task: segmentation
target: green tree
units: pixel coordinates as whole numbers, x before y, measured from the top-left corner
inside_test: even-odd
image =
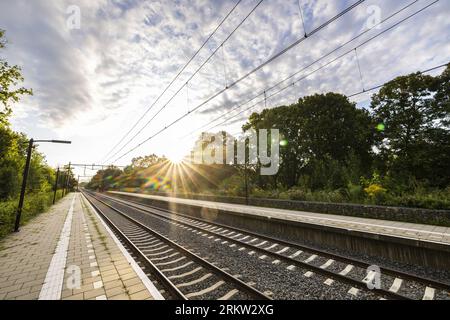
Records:
[[[147,156],[134,158],[133,157],[131,166],[134,168],[148,168],[154,165],[167,161],[168,160],[164,157],[160,157],[154,154],[152,154]]]
[[[321,188],[328,186],[333,179],[332,187],[345,186],[348,178],[343,167],[353,165],[357,182],[360,173],[366,170],[370,165],[372,156],[371,149],[373,139],[374,125],[369,113],[365,110],[359,109],[344,96],[336,93],[328,93],[304,97],[295,104],[264,110],[260,113],[255,113],[250,116],[249,121],[243,128],[243,130],[279,128],[283,142],[280,153],[281,157],[279,175],[268,179],[279,179],[284,186],[291,187],[297,184],[300,178],[306,183],[308,187]]]
[[[21,178],[20,175],[25,163],[25,155],[26,141],[25,137],[12,131],[7,125],[0,123],[0,198],[2,200],[14,197],[19,191]]]
[[[18,87],[19,83],[23,82],[24,79],[21,73],[21,68],[15,65],[11,67],[4,59],[0,58],[0,101],[3,105],[3,107],[0,111],[0,123],[6,124],[11,113],[12,112],[11,105],[12,102],[18,102],[21,96],[26,94],[31,95],[33,90],[22,87]],[[0,29],[0,49],[5,48],[7,42],[4,36],[6,31]]]
[[[119,180],[123,173],[124,172],[116,167],[112,166],[104,170],[99,170],[87,185],[86,187],[90,189],[103,191],[107,190],[114,189],[119,186]]]
[[[444,73],[437,77],[417,73],[399,77],[385,84],[378,93],[373,96],[371,106],[375,119],[379,124],[380,132],[377,146],[380,151],[380,156],[385,164],[385,172],[395,178],[396,183],[420,180],[426,181],[431,184],[443,186],[448,184],[448,173],[450,160],[449,149],[450,140],[449,123],[449,66]]]

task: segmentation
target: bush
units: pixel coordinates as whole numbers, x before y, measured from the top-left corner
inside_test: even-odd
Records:
[[[426,192],[422,191],[414,193],[397,195],[387,195],[385,200],[377,203],[377,204],[394,206],[409,207],[442,210],[450,210],[450,190],[449,188],[445,190],[441,190]]]
[[[24,202],[21,219],[21,225],[25,224],[31,219],[37,215],[41,213],[46,211],[52,204],[53,198],[53,192],[47,192],[45,193],[27,194]],[[15,200],[4,201],[0,203],[0,238],[2,238],[8,234],[13,230],[15,221],[15,217],[17,209],[18,203],[18,199],[13,199]],[[57,191],[57,199],[60,199],[62,196],[62,191]]]
[[[387,190],[380,185],[381,184],[370,184],[368,187],[364,188],[365,193],[366,193],[369,198],[377,203],[382,202],[384,201]]]
[[[272,191],[268,190],[264,190],[260,188],[256,187],[252,189],[251,196],[257,198],[272,198],[274,194],[273,193]]]
[[[222,181],[218,188],[218,192],[219,192],[224,195],[229,196],[245,196],[245,183],[244,178],[236,174]],[[250,185],[249,188],[250,190]]]
[[[299,201],[303,201],[307,200],[307,191],[306,191],[303,189],[294,187],[279,195],[281,196],[281,197],[286,199]]]
[[[351,184],[351,182],[347,187],[346,192],[347,190],[347,197],[350,202],[359,202],[363,200],[365,196],[365,192],[364,194],[363,189],[360,185]]]

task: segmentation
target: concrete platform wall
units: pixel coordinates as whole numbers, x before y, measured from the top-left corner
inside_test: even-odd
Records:
[[[450,210],[435,210],[415,208],[369,205],[342,203],[316,202],[275,199],[253,198],[249,198],[249,205],[256,206],[302,211],[330,214],[387,220],[444,226],[450,227]],[[245,198],[239,197],[218,196],[195,194],[186,194],[188,195],[179,194],[175,195],[162,192],[152,192],[151,195],[168,196],[174,196],[187,199],[211,201],[238,204],[246,204]]]

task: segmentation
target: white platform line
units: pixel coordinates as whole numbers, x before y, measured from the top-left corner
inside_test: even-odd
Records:
[[[59,238],[56,249],[51,261],[42,287],[39,296],[38,300],[60,300],[64,280],[64,276],[68,250],[70,240],[71,226],[72,222],[74,205],[76,196],[76,193],[73,198]]]

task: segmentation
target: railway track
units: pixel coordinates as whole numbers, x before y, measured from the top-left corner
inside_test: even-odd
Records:
[[[320,275],[325,278],[323,285],[323,290],[328,290],[336,283],[344,283],[350,287],[348,294],[355,296],[362,292],[367,291],[382,299],[449,299],[449,286],[446,284],[385,268],[380,269],[382,276],[381,287],[369,289],[367,284],[373,282],[377,274],[374,270],[367,272],[368,263],[303,246],[271,237],[211,222],[163,209],[141,204],[137,202],[119,199],[104,195],[96,195],[104,201],[136,210],[142,213],[151,215],[175,226],[197,234],[210,241],[218,242],[240,251],[246,251],[248,255],[257,257],[261,260],[271,260],[274,265],[285,265],[286,272],[291,272],[298,268],[306,271],[303,275],[307,278],[311,278],[316,274]]]
[[[94,194],[83,192],[88,201],[133,253],[145,270],[151,273],[168,294],[168,298],[177,300],[206,299],[228,300],[233,299],[250,299],[265,300],[271,298],[239,279],[239,275],[232,275],[201,257],[185,246],[180,245],[154,230],[136,220],[104,201]]]

